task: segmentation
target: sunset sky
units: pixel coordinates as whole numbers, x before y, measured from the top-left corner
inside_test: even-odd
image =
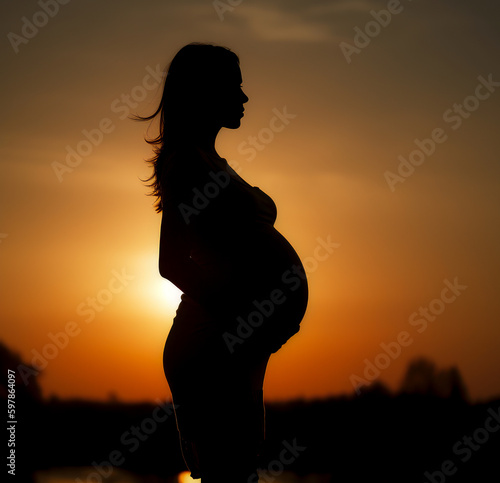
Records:
[[[301,0],[223,0],[65,1],[4,2],[0,23],[2,31],[1,201],[0,234],[2,340],[28,363],[37,357],[44,366],[39,379],[45,396],[107,399],[111,393],[127,401],[164,399],[170,394],[162,370],[162,351],[181,293],[158,275],[157,260],[160,218],[140,178],[148,177],[151,148],[143,141],[148,125],[127,120],[129,114],[149,115],[156,107],[161,93],[161,72],[181,46],[194,41],[217,43],[232,48],[240,57],[244,90],[250,99],[240,129],[221,131],[216,149],[247,181],[268,193],[278,205],[277,229],[291,242],[309,270],[310,303],[300,332],[271,360],[264,388],[268,400],[353,393],[353,376],[363,377],[368,362],[384,365],[377,379],[397,389],[410,359],[422,354],[443,367],[458,366],[474,400],[500,395],[500,191],[499,187],[500,39],[498,2],[455,0]],[[337,247],[327,253],[316,248],[328,240]],[[384,347],[399,353],[385,365]],[[399,339],[407,344],[398,351],[393,343]]]

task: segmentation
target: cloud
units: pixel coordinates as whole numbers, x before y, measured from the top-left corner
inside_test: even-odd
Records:
[[[318,42],[331,41],[333,37],[331,30],[325,25],[317,24],[309,18],[301,16],[299,12],[282,10],[275,7],[254,5],[242,5],[241,9],[237,14],[242,15],[255,36],[260,39],[267,41],[288,41],[311,42]]]

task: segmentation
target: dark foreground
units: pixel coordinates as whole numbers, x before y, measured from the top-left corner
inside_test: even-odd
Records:
[[[500,450],[500,400],[471,405],[459,399],[417,395],[375,394],[314,401],[299,401],[267,405],[267,439],[263,456],[261,481],[279,481],[284,471],[304,476],[312,473],[332,475],[330,481],[383,483],[500,481],[500,466],[497,461]],[[141,481],[175,481],[174,477],[185,469],[179,448],[171,404],[129,404],[117,402],[99,403],[84,401],[53,401],[30,406],[29,428],[25,426],[18,436],[30,438],[20,442],[16,468],[47,469],[57,467],[94,467],[93,476],[79,479],[88,482],[119,481],[114,468],[123,469],[144,477]]]
[[[432,363],[421,359],[410,365],[400,390],[393,394],[376,381],[356,395],[309,401],[300,400],[283,403],[267,403],[266,411],[267,435],[261,462],[260,482],[273,483],[436,483],[489,482],[500,481],[500,398],[482,403],[469,404],[464,384],[456,368],[439,372]],[[7,411],[8,401],[15,411],[7,424],[6,439],[15,443],[12,447],[7,446],[4,453],[7,457],[6,481],[32,483],[36,474],[39,483],[146,483],[177,482],[179,474],[186,470],[180,451],[172,405],[168,402],[133,404],[118,401],[98,402],[73,400],[43,399],[35,378],[27,385],[15,373],[10,384],[0,385],[0,402]],[[5,375],[13,367],[19,367],[21,360],[0,344],[0,361]],[[48,479],[50,469],[59,469],[59,479]],[[12,400],[11,386],[15,387],[15,404]]]

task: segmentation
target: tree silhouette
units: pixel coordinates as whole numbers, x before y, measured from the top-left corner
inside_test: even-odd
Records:
[[[23,362],[20,356],[7,347],[4,343],[0,341],[0,364],[2,375],[0,386],[0,397],[3,407],[7,407],[7,398],[14,408],[13,413],[9,413],[9,418],[8,428],[12,428],[9,439],[9,456],[13,456],[14,468],[7,467],[12,471],[11,475],[16,477],[15,481],[30,483],[34,481],[34,471],[42,466],[40,455],[39,446],[42,442],[33,438],[32,434],[40,434],[39,427],[41,410],[42,392],[37,380],[33,378],[30,384],[25,384],[18,371],[19,366],[31,369],[36,373],[35,368]],[[14,379],[9,378],[8,375],[14,375]],[[7,460],[9,464],[12,460]]]
[[[414,394],[434,396],[442,398],[452,398],[465,400],[469,399],[468,392],[462,377],[459,371],[455,366],[445,369],[438,369],[435,363],[424,357],[419,357],[409,363],[408,368],[401,384],[400,393],[405,394]]]

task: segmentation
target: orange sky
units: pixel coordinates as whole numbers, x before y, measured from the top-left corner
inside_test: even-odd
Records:
[[[407,343],[378,377],[395,389],[410,359],[423,354],[443,366],[458,365],[474,399],[500,394],[499,311],[499,264],[498,115],[500,104],[498,5],[494,2],[402,2],[385,27],[374,26],[374,12],[388,9],[388,1],[245,1],[220,16],[210,1],[93,1],[64,4],[35,34],[23,19],[43,21],[38,2],[12,3],[1,17],[3,73],[0,233],[2,340],[29,362],[37,353],[49,354],[40,379],[45,396],[105,398],[112,392],[125,401],[168,397],[161,364],[162,349],[180,294],[157,274],[159,216],[139,179],[150,174],[144,162],[151,150],[142,140],[147,126],[124,119],[128,113],[150,114],[159,100],[158,73],[184,43],[204,40],[229,46],[240,56],[244,88],[250,99],[240,130],[221,132],[217,149],[247,180],[272,195],[278,206],[277,226],[309,266],[310,304],[299,334],[271,359],[265,386],[267,398],[311,397],[353,392],[352,375],[363,377],[366,361],[384,363],[383,347],[402,337]],[[313,258],[320,239],[340,244],[328,257]],[[277,112],[290,114],[285,125],[272,121]],[[423,141],[428,154],[418,155],[415,140]],[[361,33],[367,29],[372,35],[364,47]],[[253,136],[260,140],[258,149],[251,146]],[[402,166],[400,156],[416,163]],[[347,44],[356,47],[346,58]]]

